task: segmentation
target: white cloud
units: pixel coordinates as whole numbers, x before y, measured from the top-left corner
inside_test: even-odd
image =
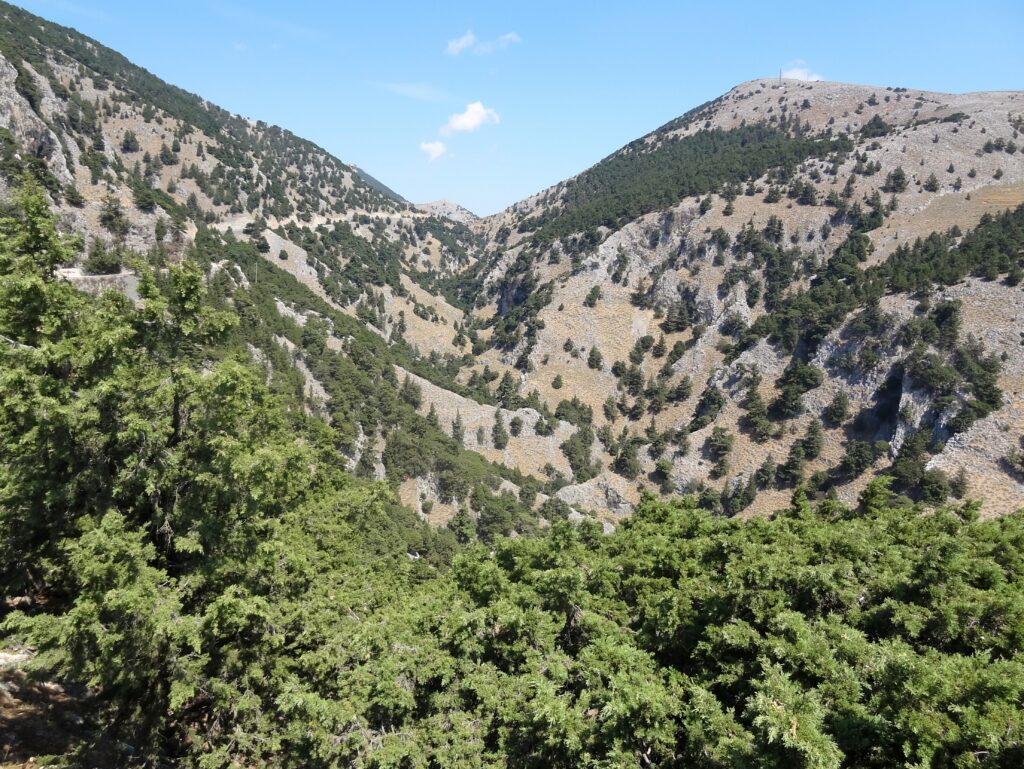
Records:
[[[237,41],[232,44],[232,50],[237,53],[243,53],[249,51],[249,46],[245,42]]]
[[[421,101],[439,102],[448,100],[448,96],[442,91],[430,85],[421,83],[401,83],[386,83],[380,84],[384,89],[405,97]]]
[[[447,45],[447,54],[454,56],[458,55],[467,50],[477,55],[489,54],[506,48],[511,45],[521,43],[521,37],[514,31],[507,32],[492,40],[479,40],[471,30],[460,37],[449,41]]]
[[[428,161],[432,162],[443,156],[447,151],[446,145],[440,141],[434,141],[432,142],[423,142],[419,145],[421,150],[427,154]]]
[[[522,43],[521,39],[517,33],[513,32],[509,32],[502,35],[492,41],[479,41],[472,51],[477,55],[491,53],[505,48],[513,44]]]
[[[467,105],[464,111],[450,116],[447,123],[440,130],[441,135],[446,136],[453,133],[468,132],[474,132],[484,125],[491,123],[496,124],[500,122],[500,117],[494,109],[486,107],[478,101]]]
[[[781,77],[789,79],[793,79],[805,81],[817,81],[824,80],[823,76],[811,70],[803,60],[795,60],[787,64],[781,73]]]
[[[447,53],[454,56],[459,54],[464,50],[474,45],[477,41],[475,34],[471,31],[467,31],[464,35],[458,38],[451,40],[447,43]]]

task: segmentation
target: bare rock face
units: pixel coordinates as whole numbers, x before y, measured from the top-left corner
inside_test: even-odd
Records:
[[[479,403],[435,385],[427,380],[396,366],[396,373],[400,381],[407,377],[421,389],[423,400],[419,411],[425,415],[433,409],[442,430],[450,432],[457,419],[463,424],[463,443],[466,448],[479,452],[487,458],[519,469],[525,473],[541,477],[545,476],[545,467],[549,465],[562,474],[571,477],[571,469],[559,446],[576,432],[577,428],[565,421],[555,421],[551,435],[541,435],[535,429],[542,416],[534,409],[524,408],[513,411]],[[506,448],[495,448],[490,434],[499,411],[506,426],[517,416],[524,423],[520,436],[510,436]],[[477,435],[481,430],[483,435],[482,442]]]
[[[639,499],[636,489],[628,484],[621,477],[613,475],[601,475],[584,483],[564,487],[556,493],[557,497],[573,507],[593,511],[606,511],[620,517],[631,513]]]
[[[25,152],[45,160],[51,171],[62,184],[70,184],[75,180],[68,168],[58,137],[36,113],[29,102],[19,93],[15,85],[18,73],[16,68],[0,53],[0,127],[7,129]],[[58,110],[58,105],[46,80],[38,77],[29,69],[27,73],[42,90],[41,109],[45,114],[54,115]]]
[[[128,271],[107,275],[92,275],[84,273],[78,268],[66,268],[58,271],[58,275],[69,282],[77,288],[90,294],[99,295],[107,291],[116,291],[125,295],[133,302],[140,302],[138,291],[138,277],[135,273]]]
[[[930,410],[931,400],[928,393],[916,385],[911,375],[905,374],[902,380],[901,390],[898,408],[898,420],[889,443],[890,455],[894,457],[898,455],[905,441],[910,434],[920,429],[926,413]]]

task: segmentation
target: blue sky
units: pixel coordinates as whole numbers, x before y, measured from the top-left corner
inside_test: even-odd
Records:
[[[188,0],[155,6],[135,0],[22,0],[24,8],[88,34],[165,79],[242,115],[279,124],[360,166],[415,203],[448,197],[481,214],[489,214],[587,167],[624,144],[743,81],[793,69],[839,81],[951,91],[1024,89],[1024,3],[1020,2],[777,2],[516,2],[512,3],[340,2],[203,2]]]

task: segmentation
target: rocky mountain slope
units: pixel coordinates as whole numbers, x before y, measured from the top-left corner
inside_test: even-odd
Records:
[[[813,456],[792,461],[792,470],[846,501],[855,497],[872,473],[836,474],[852,440],[882,441],[869,466],[874,473],[891,467],[908,432],[929,431],[928,450],[915,462],[955,480],[964,471],[968,492],[986,497],[984,510],[995,515],[1024,505],[1024,485],[1006,461],[1024,430],[1020,420],[1020,290],[1015,280],[981,276],[919,292],[890,291],[869,306],[885,318],[867,338],[848,343],[849,329],[866,306],[855,302],[815,349],[782,347],[749,330],[813,284],[836,250],[859,232],[867,238],[862,267],[883,264],[899,247],[954,227],[966,232],[984,217],[1024,203],[1024,156],[1017,148],[1024,110],[1024,93],[952,94],[822,82],[750,81],[638,140],[589,170],[479,223],[495,251],[477,279],[490,297],[474,310],[479,324],[499,330],[502,340],[478,359],[493,370],[517,369],[523,393],[535,388],[550,405],[577,396],[593,413],[594,427],[606,437],[593,443],[591,460],[604,468],[587,485],[592,507],[609,507],[611,497],[635,498],[635,489],[621,489],[623,436],[644,445],[626,476],[669,491],[710,489],[736,496],[746,512],[768,512],[786,501],[794,483],[764,483],[752,501],[743,491],[770,457],[782,466],[814,424]],[[997,379],[1005,395],[1002,405],[957,434],[921,416],[934,399],[905,370],[916,339],[892,346],[892,335],[904,324],[946,301],[958,302],[959,339],[975,338],[1003,362]],[[794,360],[809,362],[819,374],[794,413],[768,415],[769,423],[750,429],[750,412],[777,400],[783,375]],[[766,148],[784,135],[792,154],[773,169],[771,155],[752,161],[722,146],[730,136],[756,126],[781,132],[749,137]],[[880,390],[898,386],[889,414],[868,432],[854,418],[876,409]],[[544,294],[510,336],[502,321],[529,302],[522,287]],[[713,392],[722,396],[713,419],[694,423],[703,395]],[[825,412],[840,391],[847,396],[850,419],[829,420]],[[666,433],[687,432],[688,452],[664,443]],[[704,161],[717,153],[722,160],[721,175]],[[844,364],[857,356],[870,357],[870,366]],[[798,147],[799,138],[820,142],[819,148]],[[847,147],[825,142],[839,136],[850,138]],[[920,479],[917,469],[908,476],[908,490]],[[771,261],[791,262],[780,271]]]
[[[643,493],[696,493],[704,505],[728,514],[754,515],[782,507],[800,485],[814,495],[854,499],[874,474],[892,473],[900,490],[928,504],[952,494],[984,497],[983,514],[996,515],[1024,505],[1017,449],[1024,425],[1019,219],[997,217],[1024,202],[1024,92],[943,95],[902,88],[771,79],[748,82],[637,140],[575,177],[483,220],[447,200],[414,207],[360,169],[279,128],[231,114],[161,81],[90,39],[4,4],[0,9],[0,145],[5,185],[27,169],[43,181],[68,230],[82,234],[82,253],[63,273],[84,289],[136,291],[133,258],[161,266],[193,254],[222,301],[253,310],[242,347],[339,434],[339,460],[360,473],[387,479],[403,504],[434,524],[506,533],[589,512],[610,523],[630,512]]]
[[[283,129],[233,115],[197,97],[165,83],[96,42],[4,4],[0,32],[0,122],[7,130],[8,152],[24,151],[45,167],[47,183],[70,228],[86,234],[86,254],[95,240],[109,248],[145,250],[165,241],[172,247],[194,237],[200,223],[256,243],[267,257],[277,259],[300,277],[315,274],[318,287],[336,304],[354,313],[353,302],[387,285],[398,297],[387,297],[395,319],[405,311],[414,342],[430,344],[436,335],[417,307],[398,277],[403,268],[442,270],[466,258],[463,228],[414,208],[374,178]],[[347,254],[354,251],[368,255],[352,265]],[[392,260],[398,268],[390,271],[382,263]]]

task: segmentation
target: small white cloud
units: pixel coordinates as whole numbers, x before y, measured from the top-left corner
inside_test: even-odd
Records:
[[[478,55],[491,53],[506,48],[510,45],[522,42],[518,34],[514,32],[510,32],[502,35],[492,41],[481,41],[476,44],[473,49],[473,53]]]
[[[447,53],[454,56],[468,50],[477,55],[489,54],[522,42],[521,37],[514,31],[507,32],[492,40],[479,40],[472,31],[467,31],[463,36],[449,41],[447,45]]]
[[[446,145],[440,141],[434,141],[432,142],[423,142],[419,145],[421,150],[427,154],[428,161],[432,162],[443,156],[447,151]]]
[[[781,73],[781,77],[788,79],[793,79],[805,81],[817,81],[824,80],[823,76],[811,70],[803,60],[795,60],[787,64]]]
[[[430,85],[421,83],[382,83],[381,87],[396,94],[420,101],[440,102],[448,99],[447,95],[442,91]]]
[[[466,106],[465,111],[450,116],[447,123],[440,130],[441,135],[445,136],[455,133],[476,131],[485,124],[496,124],[500,122],[500,117],[494,109],[486,107],[478,100]]]
[[[233,51],[237,53],[243,53],[249,51],[249,46],[245,42],[237,41],[232,44]]]
[[[454,56],[459,54],[464,50],[474,45],[477,41],[475,34],[471,31],[467,31],[464,35],[458,38],[451,40],[447,43],[447,53]]]

